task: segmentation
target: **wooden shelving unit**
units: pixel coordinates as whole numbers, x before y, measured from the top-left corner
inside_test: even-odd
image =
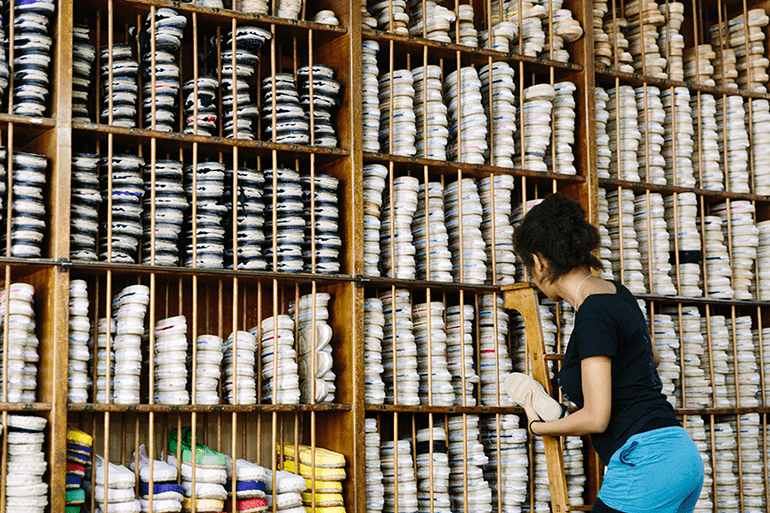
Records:
[[[336,12],[340,26],[247,14],[229,9],[214,9],[168,0],[60,0],[51,24],[54,41],[48,118],[31,118],[0,111],[0,142],[8,150],[38,153],[50,159],[46,203],[47,232],[42,259],[0,257],[6,292],[13,281],[34,284],[38,335],[40,339],[37,403],[0,403],[3,424],[7,413],[27,412],[48,417],[49,512],[65,510],[66,431],[69,423],[95,435],[94,452],[127,466],[140,442],[158,459],[166,453],[168,432],[187,425],[197,429],[197,440],[217,450],[273,468],[282,468],[274,448],[281,443],[306,444],[338,451],[346,456],[345,506],[348,512],[365,513],[367,499],[364,432],[366,418],[377,418],[383,441],[417,436],[417,430],[447,422],[451,416],[475,415],[498,420],[505,414],[524,414],[520,408],[486,404],[445,406],[366,403],[364,300],[389,290],[410,289],[413,304],[432,300],[451,305],[474,305],[477,313],[482,296],[502,297],[499,285],[461,282],[446,283],[367,275],[364,270],[364,220],[363,166],[378,163],[388,168],[388,184],[401,175],[446,184],[465,178],[512,175],[514,208],[558,190],[582,202],[592,223],[599,224],[598,189],[670,196],[694,192],[701,217],[709,214],[709,206],[723,201],[748,200],[756,207],[755,222],[770,219],[770,195],[650,183],[641,167],[639,182],[597,176],[596,87],[686,88],[692,98],[706,93],[717,98],[739,95],[747,102],[770,99],[770,93],[687,82],[618,71],[617,61],[609,68],[594,60],[593,2],[564,0],[563,9],[569,9],[585,31],[581,38],[567,45],[569,63],[551,59],[547,46],[539,58],[363,28],[358,0],[305,1],[305,18],[324,8]],[[74,152],[107,155],[126,153],[143,156],[147,164],[164,159],[182,160],[185,165],[211,160],[264,170],[283,165],[306,174],[329,174],[339,179],[339,234],[343,241],[340,274],[331,275],[96,262],[75,261],[70,258],[71,163]],[[111,299],[127,284],[148,285],[151,299],[145,325],[170,316],[186,315],[190,340],[203,333],[226,337],[233,331],[248,330],[270,316],[288,313],[288,303],[306,294],[329,292],[336,392],[333,403],[229,405],[159,405],[152,397],[152,372],[142,371],[142,392],[151,398],[133,406],[94,401],[93,389],[88,404],[67,403],[69,283],[76,278],[88,282],[91,321],[112,314]],[[222,138],[222,109],[219,105],[219,137],[152,130],[140,112],[136,128],[114,126],[96,119],[101,109],[100,46],[125,42],[133,44],[134,58],[140,58],[130,27],[139,26],[159,8],[174,8],[188,20],[183,43],[176,55],[183,81],[218,69],[209,39],[243,26],[258,26],[270,32],[273,38],[260,49],[259,80],[281,71],[292,73],[311,62],[331,65],[342,85],[341,102],[332,115],[339,143],[337,148],[272,143],[262,134],[263,121],[255,121],[257,140]],[[522,106],[521,91],[530,85],[568,81],[575,83],[575,176],[527,169],[526,161],[517,169],[396,155],[363,150],[361,46],[365,39],[379,42],[379,73],[437,63],[446,74],[460,67],[506,62],[514,69],[517,105]],[[765,504],[770,504],[767,434],[770,400],[766,394],[761,331],[768,323],[770,301],[656,295],[639,293],[652,320],[666,308],[677,308],[680,324],[683,307],[697,307],[703,318],[723,314],[729,323],[748,315],[759,332],[759,407],[677,408],[684,420],[701,415],[707,427],[752,412],[760,415]],[[685,21],[681,30],[687,47],[709,40],[708,27],[758,7],[770,14],[770,1],[685,0]],[[72,45],[74,24],[87,24],[97,57],[89,102],[90,122],[72,121]],[[602,466],[586,443],[584,504],[592,504],[601,483]],[[474,6],[478,31],[491,25],[489,0],[456,0]],[[512,325],[505,336],[511,356],[521,342]],[[9,205],[0,225],[10,235]],[[622,14],[622,1],[604,19]],[[556,368],[562,356],[555,353],[548,358]],[[185,116],[180,106],[176,123],[181,128]],[[567,342],[556,334],[558,354]],[[517,138],[526,130],[519,115]],[[572,511],[589,511],[590,506],[574,505]],[[479,337],[475,337],[475,357],[479,355]],[[755,166],[749,150],[751,177]],[[454,0],[440,2],[454,9]],[[251,93],[258,104],[260,92]],[[745,500],[741,487],[739,506]]]

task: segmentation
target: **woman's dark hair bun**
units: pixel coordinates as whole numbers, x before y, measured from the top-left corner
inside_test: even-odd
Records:
[[[585,220],[585,211],[579,203],[559,193],[548,195],[540,204],[532,208],[515,228],[514,235],[515,250],[526,266],[530,267],[533,263],[532,254],[538,254],[548,262],[549,268],[546,278],[550,281],[554,281],[576,267],[586,266],[596,269],[601,269],[601,263],[594,253],[600,242],[598,230]]]

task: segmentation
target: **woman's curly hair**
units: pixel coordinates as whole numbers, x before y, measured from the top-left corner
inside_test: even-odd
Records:
[[[597,229],[585,220],[585,211],[579,203],[559,193],[548,195],[540,204],[532,208],[515,228],[514,235],[514,243],[515,251],[529,269],[535,263],[531,255],[538,254],[550,264],[546,269],[545,279],[552,283],[576,267],[585,266],[601,270],[602,264],[593,253],[600,244],[600,237]]]

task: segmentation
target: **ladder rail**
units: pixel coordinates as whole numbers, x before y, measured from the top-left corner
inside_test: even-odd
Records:
[[[543,335],[539,312],[539,302],[536,287],[530,283],[517,283],[503,287],[505,308],[516,310],[522,315],[533,377],[541,384],[548,394],[553,396],[553,392],[550,379]],[[567,490],[564,463],[563,449],[559,437],[543,436],[551,500],[551,505],[553,513],[564,513],[568,511],[567,498]]]

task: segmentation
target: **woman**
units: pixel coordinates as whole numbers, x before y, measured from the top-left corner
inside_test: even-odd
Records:
[[[676,419],[673,408],[666,400],[656,368],[659,358],[650,340],[644,317],[633,295],[620,283],[607,281],[593,275],[591,270],[602,268],[594,253],[599,244],[599,232],[584,219],[584,211],[578,203],[558,193],[547,197],[527,214],[515,231],[515,250],[526,266],[534,283],[552,301],[566,300],[576,310],[574,327],[558,379],[564,395],[577,405],[577,412],[562,417],[550,398],[529,379],[512,375],[506,382],[506,388],[514,400],[525,407],[531,432],[537,435],[564,436],[590,435],[595,450],[608,467],[592,512],[655,513],[691,512],[700,494],[703,482],[703,464],[696,446]]]

